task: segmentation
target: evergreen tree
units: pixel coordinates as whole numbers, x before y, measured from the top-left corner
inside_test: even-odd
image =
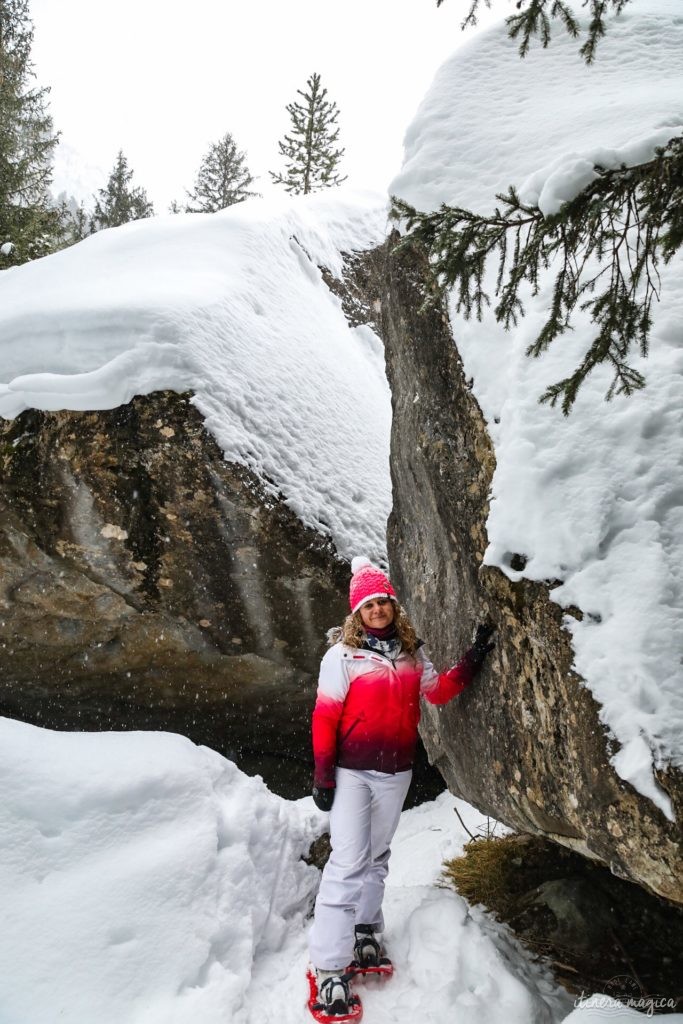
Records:
[[[46,106],[47,88],[35,88],[32,83],[35,76],[30,58],[33,38],[33,26],[28,13],[28,0],[0,0],[0,267],[16,264],[47,254],[57,246],[60,233],[60,211],[54,206],[50,194],[53,155],[58,139]]]
[[[339,129],[337,125],[338,112],[336,104],[326,99],[327,89],[321,87],[319,74],[314,73],[307,81],[307,91],[297,90],[304,102],[295,101],[286,107],[292,121],[291,135],[285,135],[284,140],[279,142],[279,152],[287,161],[284,173],[269,172],[274,182],[285,186],[287,193],[306,194],[341,184],[347,177],[340,177],[337,169],[345,150],[337,148]]]
[[[249,186],[253,184],[254,180],[245,163],[246,158],[244,153],[238,151],[235,141],[230,133],[226,133],[217,143],[212,144],[202,160],[196,179],[193,191],[187,193],[189,201],[185,212],[215,212],[258,195],[258,193],[249,191]]]
[[[575,308],[589,310],[596,334],[578,366],[569,376],[547,388],[539,401],[558,404],[567,416],[586,377],[601,362],[611,367],[614,375],[606,396],[632,393],[645,385],[644,376],[628,364],[629,353],[635,346],[644,357],[648,351],[652,301],[659,296],[658,261],[668,262],[683,245],[683,137],[672,128],[670,141],[650,160],[637,166],[609,169],[596,165],[594,181],[553,215],[544,215],[538,207],[522,203],[514,186],[496,197],[501,204],[489,217],[444,204],[434,213],[423,213],[394,197],[393,216],[404,219],[409,234],[399,245],[422,244],[429,253],[437,296],[446,288],[454,288],[457,308],[468,319],[474,312],[479,319],[490,298],[483,286],[485,268],[490,257],[497,260],[495,317],[509,329],[525,314],[518,291],[525,280],[537,292],[540,273],[552,266],[555,274],[553,296],[545,323],[526,355],[537,356],[569,329]],[[532,35],[539,34],[545,47],[551,38],[548,14],[561,17],[571,35],[578,35],[578,26],[564,0],[518,0],[519,14],[508,19],[509,35],[521,38],[520,55],[525,56]],[[587,39],[580,52],[588,64],[594,60],[597,42],[606,32],[604,17],[610,7],[617,15],[630,0],[584,0],[592,9]],[[481,0],[472,0],[466,24],[473,22]]]
[[[93,216],[93,226],[94,230],[119,226],[130,221],[149,217],[154,215],[153,206],[142,187],[132,187],[133,170],[129,169],[127,159],[120,149],[105,189],[98,190]]]

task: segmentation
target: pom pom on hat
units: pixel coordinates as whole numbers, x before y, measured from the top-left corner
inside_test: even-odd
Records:
[[[372,566],[372,563],[365,557],[361,556],[357,556],[352,559],[351,565],[351,569],[352,575],[355,575],[362,567],[367,566]]]
[[[365,602],[382,597],[397,601],[394,589],[386,575],[366,558],[362,557],[354,557],[351,564],[352,574],[349,593],[349,601],[352,613],[356,612]]]

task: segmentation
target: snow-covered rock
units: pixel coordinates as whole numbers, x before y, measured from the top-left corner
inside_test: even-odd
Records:
[[[334,194],[244,203],[217,214],[157,217],[96,234],[66,251],[0,274],[0,417],[0,446],[5,454],[0,499],[0,684],[3,711],[50,727],[168,728],[230,753],[244,766],[265,755],[261,770],[284,776],[274,756],[307,749],[307,719],[326,630],[345,615],[347,576],[340,558],[363,552],[380,561],[385,558],[385,527],[391,501],[388,459],[390,402],[380,339],[357,307],[348,319],[343,310],[342,255],[373,247],[385,238],[386,198],[334,190]],[[287,793],[306,790],[309,769],[304,758],[289,761]]]
[[[656,781],[652,769],[683,768],[683,708],[680,651],[683,646],[683,518],[681,508],[683,410],[683,275],[680,255],[660,269],[659,302],[655,302],[649,358],[632,355],[628,360],[647,377],[646,390],[604,403],[612,372],[606,365],[595,370],[582,388],[570,417],[537,401],[542,391],[576,367],[594,335],[588,314],[578,309],[572,317],[573,331],[554,342],[547,354],[535,361],[524,354],[548,315],[553,279],[551,271],[541,275],[538,295],[523,294],[526,316],[507,333],[490,312],[468,322],[451,307],[454,338],[493,443],[496,465],[492,481],[485,565],[498,567],[511,580],[555,581],[552,600],[581,612],[564,620],[573,640],[574,666],[600,705],[600,719],[620,748],[611,761],[618,773],[671,819],[674,813],[669,795]],[[406,136],[405,163],[391,190],[422,210],[445,202],[485,212],[511,183],[521,188],[524,198],[551,213],[592,179],[594,161],[610,167],[641,161],[683,130],[683,25],[676,0],[632,0],[618,17],[611,17],[594,64],[587,68],[578,54],[578,44],[556,23],[549,48],[534,45],[522,61],[503,24],[472,40],[440,69]],[[487,291],[495,292],[493,260],[487,276]]]
[[[336,191],[332,195],[249,201],[212,215],[171,215],[143,220],[94,234],[74,247],[0,274],[0,416],[15,417],[26,408],[86,410],[114,408],[136,396],[166,389],[189,391],[227,459],[248,466],[274,494],[279,491],[304,524],[332,538],[340,554],[350,557],[361,551],[381,561],[385,556],[385,526],[391,502],[388,460],[390,405],[380,342],[369,326],[349,327],[339,301],[323,281],[321,266],[340,278],[343,252],[369,249],[384,241],[387,203],[381,196]]]

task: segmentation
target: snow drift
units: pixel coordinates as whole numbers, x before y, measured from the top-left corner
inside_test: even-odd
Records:
[[[182,737],[163,733],[60,734],[4,719],[0,721],[0,873],[2,893],[0,1020],[7,1024],[99,1021],[108,1024],[202,1021],[207,1024],[238,1020],[249,988],[254,957],[281,947],[285,930],[301,923],[319,874],[299,858],[311,846],[313,813],[300,812],[269,792],[259,778],[249,778],[221,756]]]

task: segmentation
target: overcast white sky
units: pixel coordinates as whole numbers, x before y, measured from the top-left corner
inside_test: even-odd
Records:
[[[459,29],[470,0],[449,0],[438,10],[433,0],[241,0],[33,0],[29,4],[35,28],[33,59],[40,83],[51,86],[50,109],[65,146],[54,184],[65,188],[65,174],[76,195],[102,185],[121,147],[135,172],[135,183],[145,186],[158,212],[164,212],[172,198],[182,201],[208,145],[229,130],[246,155],[260,192],[271,189],[267,171],[280,169],[277,142],[290,125],[285,108],[315,70],[340,110],[341,141],[347,150],[343,166],[351,185],[384,190],[402,162],[402,136],[440,63],[473,34]],[[482,25],[512,10],[509,0],[496,0],[497,15],[484,11]]]

